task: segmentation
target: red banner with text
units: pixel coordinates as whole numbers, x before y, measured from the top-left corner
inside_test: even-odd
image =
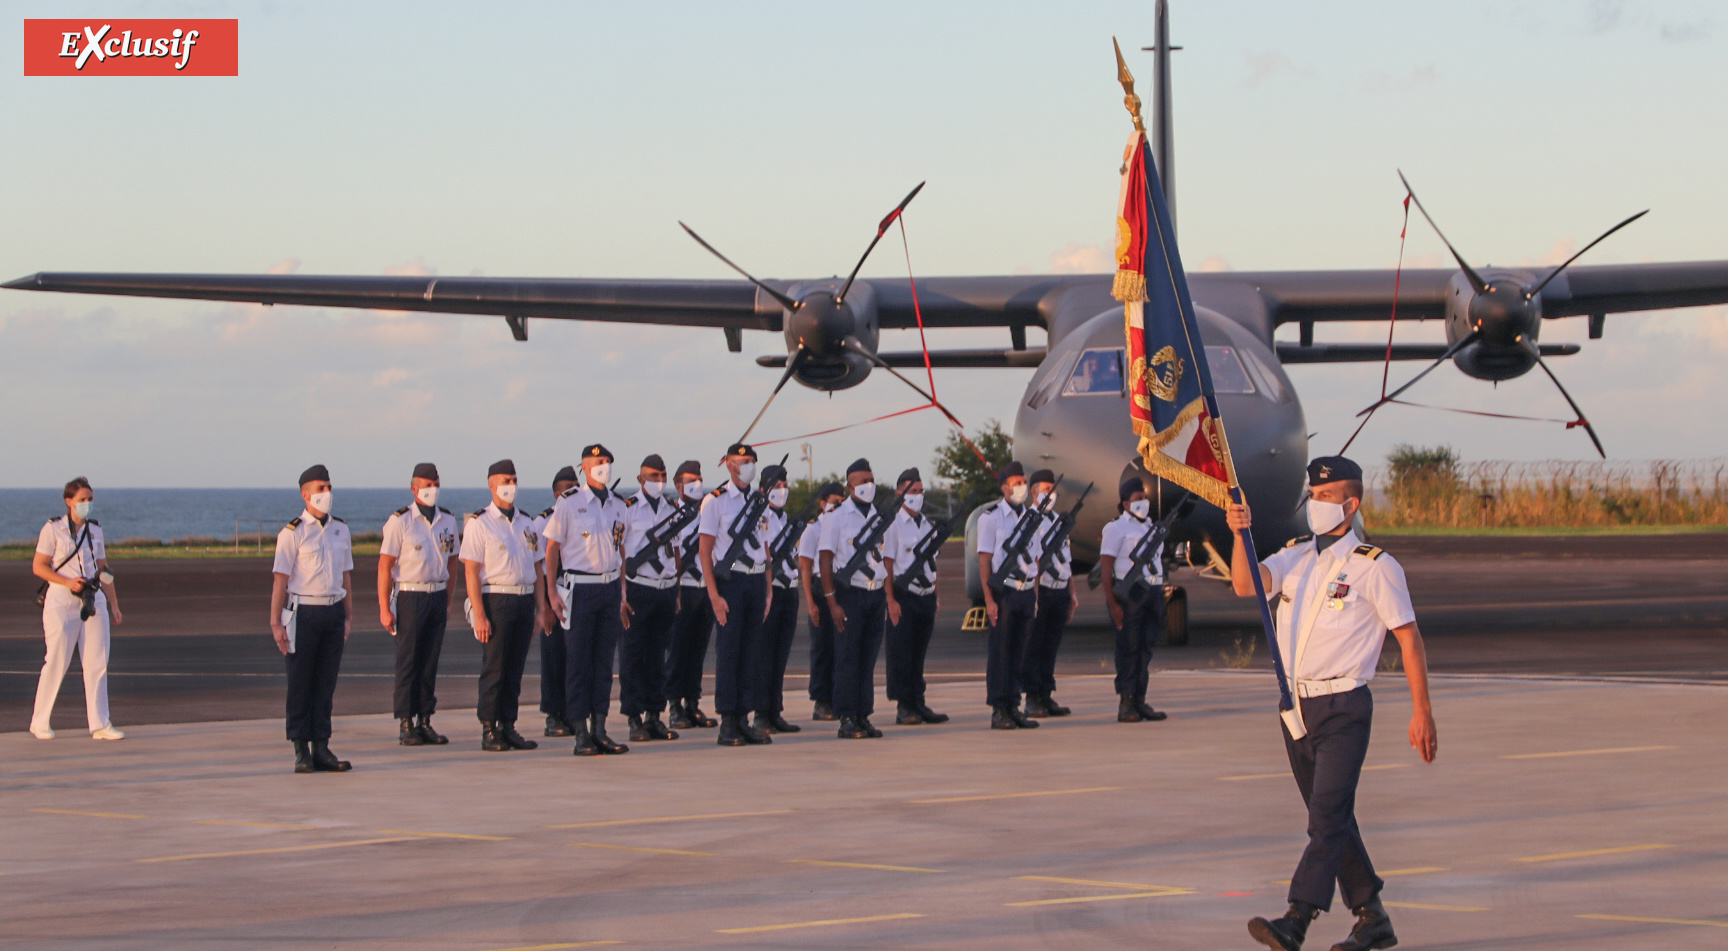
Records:
[[[24,76],[238,76],[238,19],[25,19],[24,24]]]

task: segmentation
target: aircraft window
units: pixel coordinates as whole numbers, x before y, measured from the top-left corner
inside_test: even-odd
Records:
[[[1120,396],[1124,394],[1123,352],[1122,348],[1101,348],[1084,350],[1068,381],[1065,391],[1065,395],[1107,395]]]
[[[1045,373],[1044,379],[1035,381],[1027,400],[1027,407],[1036,410],[1054,396],[1066,378],[1070,367],[1078,355],[1076,351],[1070,350],[1052,359],[1047,358],[1045,365],[1040,370]]]
[[[1255,387],[1234,347],[1206,346],[1207,357],[1215,393],[1250,394],[1256,392]]]
[[[1253,376],[1260,386],[1274,402],[1283,403],[1287,401],[1286,389],[1280,381],[1276,372],[1272,369],[1252,350],[1239,351],[1240,356],[1244,357]]]

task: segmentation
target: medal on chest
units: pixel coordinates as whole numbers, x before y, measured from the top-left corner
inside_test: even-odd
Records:
[[[1344,606],[1344,599],[1350,591],[1350,585],[1346,583],[1346,573],[1341,571],[1337,578],[1326,587],[1325,595],[1327,599],[1326,606],[1329,610],[1341,611]]]

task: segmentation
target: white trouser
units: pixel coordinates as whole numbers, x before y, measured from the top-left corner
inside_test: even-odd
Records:
[[[89,730],[94,732],[110,726],[107,686],[107,671],[109,656],[109,617],[106,596],[99,593],[96,598],[96,612],[87,621],[79,621],[81,601],[67,589],[52,586],[44,607],[43,620],[46,644],[45,662],[40,677],[31,726],[33,730],[48,730],[54,704],[75,650],[79,652],[83,672]]]

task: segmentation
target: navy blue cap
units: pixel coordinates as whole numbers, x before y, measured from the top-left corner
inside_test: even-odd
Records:
[[[553,481],[554,489],[560,483],[572,483],[580,481],[574,467],[567,465],[559,469],[555,475]]]
[[[896,479],[896,486],[902,486],[912,483],[923,482],[918,467],[912,467],[903,471]]]
[[[428,462],[423,462],[416,465],[412,474],[412,478],[422,478],[436,481],[440,478],[435,464]]]
[[[492,464],[489,468],[487,474],[489,478],[495,475],[507,475],[514,476],[517,474],[513,461],[509,459],[503,459]]]
[[[1119,491],[1119,499],[1124,502],[1129,501],[1133,494],[1147,491],[1142,482],[1138,478],[1125,481],[1121,484]]]
[[[694,475],[701,479],[701,468],[700,463],[696,460],[686,460],[679,465],[674,474],[674,480],[688,474]]]
[[[772,464],[763,468],[760,474],[759,483],[760,487],[765,490],[773,487],[778,483],[787,481],[787,470],[783,465]]]
[[[826,482],[820,486],[817,492],[817,498],[833,496],[841,496],[846,494],[846,490],[837,482]]]
[[[1034,471],[1028,478],[1028,482],[1032,484],[1042,483],[1046,483],[1054,485],[1056,478],[1055,474],[1047,468]]]
[[[1361,481],[1364,472],[1357,463],[1343,456],[1317,457],[1308,464],[1307,471],[1309,485],[1315,486],[1338,481]]]
[[[1010,478],[1016,476],[1024,477],[1025,473],[1024,467],[1019,461],[1015,460],[1009,462],[999,470],[998,475],[999,484],[1004,483]]]
[[[593,444],[584,448],[582,452],[582,458],[585,460],[592,458],[603,458],[606,462],[610,463],[615,461],[613,454],[601,444]]]
[[[846,476],[861,472],[873,472],[871,465],[867,459],[861,457],[853,462],[846,470]]]
[[[301,473],[298,484],[303,486],[309,482],[318,481],[331,481],[327,468],[320,464],[311,466]]]
[[[663,471],[667,468],[662,457],[658,454],[650,454],[642,460],[640,468]]]
[[[725,456],[745,456],[751,459],[758,459],[756,450],[748,444],[741,442],[730,445],[726,452]]]

